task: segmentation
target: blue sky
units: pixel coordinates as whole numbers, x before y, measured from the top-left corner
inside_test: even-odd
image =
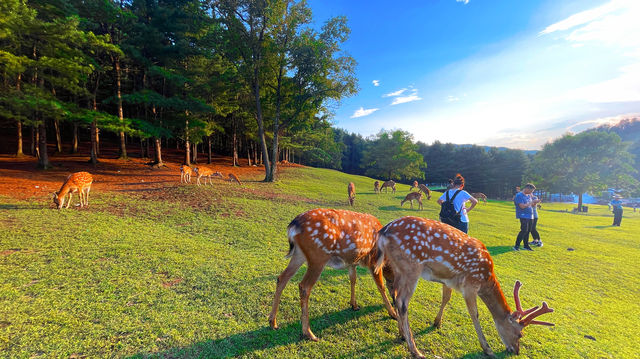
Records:
[[[545,143],[567,132],[576,132],[601,124],[640,114],[640,0],[519,1],[495,0],[449,0],[395,1],[309,0],[317,27],[332,16],[346,15],[352,34],[343,47],[358,63],[356,74],[359,80],[360,93],[343,101],[335,110],[335,126],[367,136],[377,133],[382,129],[401,129],[411,132],[416,140],[429,143],[436,141],[501,146],[525,149],[538,149]]]

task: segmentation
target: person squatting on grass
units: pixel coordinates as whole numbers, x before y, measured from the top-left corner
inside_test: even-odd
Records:
[[[445,191],[441,197],[437,201],[442,207],[440,214],[440,221],[450,225],[468,234],[469,224],[469,219],[467,214],[477,205],[478,201],[467,192],[463,190],[464,186],[464,178],[459,174],[457,174],[455,180],[449,180],[452,185],[452,188]],[[453,203],[454,214],[444,214],[447,206],[447,202]],[[467,201],[471,201],[471,206],[467,209],[465,204]]]
[[[622,196],[616,195],[614,195],[613,198],[610,203],[613,208],[614,219],[613,222],[612,226],[620,226],[622,218],[623,212],[621,197]]]
[[[531,230],[534,216],[533,213],[533,207],[537,205],[540,201],[539,199],[533,200],[530,195],[535,190],[535,186],[529,182],[522,190],[515,195],[514,201],[516,212],[516,216],[520,221],[520,231],[517,237],[515,245],[513,249],[517,251],[520,249],[520,243],[523,242],[525,250],[533,251],[529,244],[529,234]]]
[[[532,244],[542,248],[543,244],[541,240],[540,235],[537,230],[538,214],[538,205],[542,200],[540,199],[536,196],[532,194],[530,196],[533,201],[537,201],[538,204],[537,204],[532,207],[533,209],[533,216],[531,228],[530,232],[533,239],[534,240],[530,243]]]

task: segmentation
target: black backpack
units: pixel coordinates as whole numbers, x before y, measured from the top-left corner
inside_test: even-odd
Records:
[[[446,196],[446,201],[442,203],[441,208],[440,214],[440,218],[441,222],[452,225],[455,225],[461,222],[461,214],[457,211],[456,211],[454,206],[453,201],[457,195],[462,191],[458,189],[450,199],[449,196],[449,192],[447,189]]]

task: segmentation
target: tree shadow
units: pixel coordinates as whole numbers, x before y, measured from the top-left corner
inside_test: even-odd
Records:
[[[227,358],[243,356],[251,356],[251,353],[257,350],[264,350],[303,341],[300,320],[293,322],[274,330],[267,326],[251,331],[231,335],[220,339],[203,341],[189,346],[169,349],[165,351],[153,353],[139,353],[126,358],[146,358],[150,356],[166,358],[183,357],[204,357]],[[310,320],[310,325],[313,331],[317,336],[321,337],[324,330],[335,325],[343,324],[352,320],[383,309],[382,305],[362,307],[358,312],[349,308],[320,316]]]
[[[490,247],[486,247],[489,252],[491,256],[495,256],[512,251],[514,247],[510,246],[488,246]]]
[[[465,354],[459,358],[464,359],[468,359],[475,358],[473,359],[482,358],[488,358],[490,357],[483,353],[485,352],[479,351],[478,352]],[[494,352],[495,356],[495,358],[507,358],[512,356],[513,354],[504,350],[500,352]]]
[[[11,210],[32,209],[40,209],[47,208],[40,205],[29,205],[9,204],[0,204],[0,210]]]
[[[597,226],[587,226],[584,228],[591,228],[600,229],[604,229],[614,227],[611,225],[601,225]]]
[[[393,206],[394,205],[390,206],[385,206],[379,207],[379,210],[388,211],[395,211],[402,210],[402,208],[398,206]]]

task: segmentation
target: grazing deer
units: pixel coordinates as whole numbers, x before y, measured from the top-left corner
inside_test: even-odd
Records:
[[[514,293],[516,309],[513,313],[508,304],[497,280],[492,259],[483,243],[452,227],[438,221],[416,217],[403,217],[393,221],[380,230],[378,242],[378,258],[380,266],[390,264],[395,277],[393,286],[400,334],[406,341],[412,354],[420,358],[425,358],[416,347],[409,324],[407,310],[419,277],[443,284],[442,304],[434,322],[434,327],[440,327],[444,309],[451,296],[452,289],[460,291],[464,298],[484,353],[489,355],[493,354],[484,336],[479,322],[476,298],[480,297],[490,311],[499,334],[508,351],[518,354],[522,328],[531,324],[554,325],[550,323],[532,320],[545,313],[554,312],[544,301],[542,306],[523,311],[520,305],[519,295],[520,281],[516,282]]]
[[[355,205],[354,204],[355,196],[355,184],[352,182],[350,182],[348,186],[348,200],[351,206]]]
[[[184,164],[180,166],[181,179],[181,183],[190,183],[192,174],[193,174],[193,171],[190,166],[184,165]]]
[[[380,189],[381,192],[383,188],[384,190],[385,188],[385,193],[387,193],[389,188],[393,189],[392,190],[392,194],[396,192],[395,183],[393,180],[388,180],[390,181],[385,181],[382,185]]]
[[[206,181],[208,177],[209,180],[209,184],[213,185],[212,180],[212,176],[214,176],[214,172],[210,168],[204,167],[195,167],[194,170],[197,176],[197,185],[200,186],[201,184],[200,180],[203,176],[204,178],[204,183],[206,186]]]
[[[81,208],[89,203],[89,193],[93,179],[91,174],[87,172],[75,172],[77,173],[70,174],[65,181],[59,191],[53,192],[52,197],[53,201],[59,210],[64,206],[66,194],[70,194],[65,208],[69,208],[71,202],[72,194],[79,191],[80,201],[80,206]]]
[[[419,187],[418,181],[414,181],[409,191],[411,192],[412,191],[415,189],[419,191],[420,190]]]
[[[344,210],[322,209],[313,209],[299,215],[288,225],[288,238],[290,249],[286,257],[291,259],[287,267],[278,278],[271,312],[269,316],[270,327],[274,329],[278,328],[276,320],[281,294],[290,279],[306,261],[308,266],[307,270],[299,286],[300,295],[302,331],[304,336],[313,341],[318,340],[311,330],[309,324],[309,315],[308,302],[312,288],[327,264],[336,269],[348,267],[351,286],[351,298],[350,303],[353,310],[359,309],[355,299],[356,265],[360,264],[369,268],[390,316],[396,319],[396,314],[385,292],[384,276],[388,283],[393,283],[393,274],[387,266],[381,261],[379,265],[384,270],[375,272],[377,231],[382,227],[377,218],[371,215]]]
[[[420,184],[419,187],[419,191],[423,193],[427,196],[427,200],[430,200],[431,196],[431,191],[426,185],[422,184]]]
[[[485,203],[487,203],[487,196],[485,194],[481,193],[471,193],[472,197],[477,198],[475,199],[481,200]]]
[[[240,185],[242,185],[242,183],[238,177],[233,173],[229,173],[228,176],[230,182],[236,182]]]
[[[420,211],[421,210],[423,210],[422,196],[422,192],[412,192],[408,194],[407,194],[404,200],[401,201],[401,208],[405,202],[410,201],[411,207],[412,210],[413,208],[413,200],[415,200],[418,202]]]
[[[224,179],[224,177],[222,173],[218,171],[217,171],[213,173],[212,176],[213,177],[217,177],[223,179]]]
[[[380,190],[380,183],[379,181],[375,181],[374,184],[374,193],[379,194]]]

